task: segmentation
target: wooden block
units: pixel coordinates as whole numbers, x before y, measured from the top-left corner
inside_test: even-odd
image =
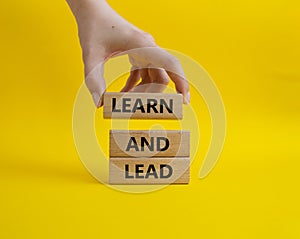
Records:
[[[190,157],[190,131],[172,130],[110,130],[110,157],[177,157]]]
[[[104,94],[104,107],[103,112],[104,118],[142,119],[182,119],[183,116],[182,111],[183,98],[181,94],[174,94],[152,93],[138,93],[134,92],[126,93],[118,93],[108,92]]]
[[[189,183],[190,175],[190,159],[182,157],[180,158],[110,158],[109,169],[109,180],[110,184],[176,184],[185,184]]]

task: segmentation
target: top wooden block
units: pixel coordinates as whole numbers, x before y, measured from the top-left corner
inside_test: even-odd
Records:
[[[143,119],[182,119],[183,116],[182,111],[183,98],[181,94],[175,94],[153,93],[137,93],[133,92],[127,93],[118,93],[108,92],[104,94],[104,108],[103,112],[104,118]]]

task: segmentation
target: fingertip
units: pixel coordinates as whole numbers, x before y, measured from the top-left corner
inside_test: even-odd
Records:
[[[190,103],[190,92],[189,91],[185,92],[181,92],[177,90],[178,95],[179,94],[182,94],[183,100],[183,104],[189,105]]]
[[[185,104],[189,105],[190,103],[190,93],[188,90],[187,96],[186,94],[185,101],[186,101]]]
[[[183,88],[182,93],[183,91],[182,95],[183,93],[183,98],[184,104],[185,104],[189,105],[190,103],[190,95],[189,86],[186,80],[185,83],[182,88]]]
[[[97,108],[101,108],[104,104],[104,101],[101,99],[98,103]]]
[[[103,93],[100,97],[100,94],[97,92],[93,92],[92,95],[93,101],[96,107],[99,108],[103,106],[103,95],[104,95]]]

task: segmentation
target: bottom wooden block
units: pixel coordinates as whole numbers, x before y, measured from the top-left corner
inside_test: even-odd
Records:
[[[109,180],[110,184],[185,184],[189,183],[190,175],[190,159],[181,157],[179,158],[110,158],[109,169]]]

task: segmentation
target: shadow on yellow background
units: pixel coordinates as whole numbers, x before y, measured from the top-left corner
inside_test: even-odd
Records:
[[[159,45],[185,53],[201,63],[214,79],[222,95],[227,113],[227,136],[223,153],[216,167],[206,179],[198,180],[198,173],[207,147],[207,140],[200,146],[199,159],[195,159],[191,169],[191,184],[186,186],[170,186],[154,193],[135,195],[118,192],[100,184],[88,174],[79,159],[73,142],[72,129],[72,111],[76,93],[83,80],[83,68],[75,21],[65,1],[5,1],[1,3],[0,16],[1,88],[0,92],[1,124],[0,173],[1,192],[0,207],[0,238],[208,238],[300,238],[299,176],[300,160],[300,95],[300,2],[291,0],[215,1],[170,0],[142,2],[135,0],[122,1],[110,0],[111,5],[128,20],[153,35]],[[209,129],[203,128],[203,137],[209,139]],[[209,120],[204,109],[202,120],[205,124]],[[192,104],[203,104],[200,99],[192,99]]]

